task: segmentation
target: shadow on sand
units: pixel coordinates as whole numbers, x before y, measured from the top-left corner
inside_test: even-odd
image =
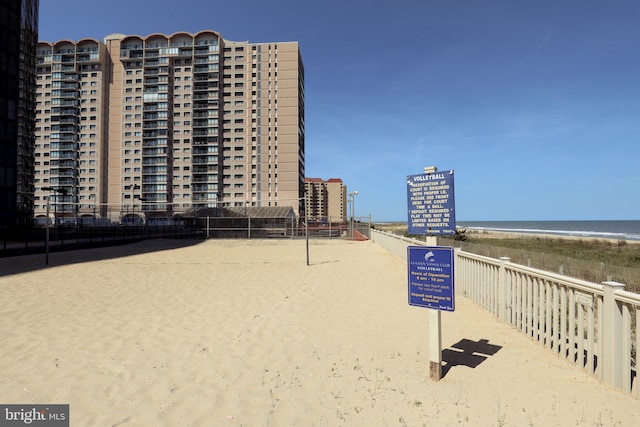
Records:
[[[475,341],[467,339],[463,339],[451,346],[453,348],[444,349],[442,353],[443,366],[442,369],[442,377],[446,376],[450,369],[455,366],[466,366],[471,368],[475,368],[488,358],[498,352],[502,347],[497,345],[489,344],[488,340],[482,339]]]
[[[147,253],[174,249],[196,245],[202,243],[204,239],[178,239],[158,238],[127,244],[112,246],[55,252],[49,253],[49,264],[45,265],[45,254],[38,254],[0,258],[0,278],[11,275],[35,271],[46,268],[94,261],[111,259]]]

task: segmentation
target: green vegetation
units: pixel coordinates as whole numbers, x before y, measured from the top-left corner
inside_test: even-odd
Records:
[[[462,241],[473,244],[478,244],[501,248],[522,250],[542,253],[559,257],[576,259],[598,263],[636,268],[640,267],[640,244],[630,244],[626,241],[583,239],[572,239],[534,236],[512,237],[497,237],[487,233],[468,233],[464,230],[459,230],[454,237],[440,237],[441,244],[446,244],[452,240],[458,242]],[[376,228],[382,231],[407,236],[407,225],[400,223],[391,224],[377,224]],[[421,239],[423,236],[408,236]],[[455,243],[449,243],[453,246],[460,246]]]
[[[496,238],[477,236],[466,236],[467,242],[505,248],[518,249],[577,259],[599,263],[629,267],[640,267],[640,244],[629,244],[625,241],[591,240],[574,240],[558,238],[531,237],[511,238]]]
[[[438,245],[458,247],[464,251],[494,258],[507,256],[515,263],[562,274],[596,283],[611,280],[626,284],[629,291],[640,292],[640,243],[610,240],[582,239],[484,232],[469,232],[459,229],[455,236],[438,237]],[[408,236],[406,224],[398,223],[394,224],[377,224],[376,228],[382,231],[414,238],[418,240],[424,240],[424,236]]]

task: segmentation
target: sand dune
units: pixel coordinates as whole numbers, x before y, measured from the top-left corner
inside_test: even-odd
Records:
[[[304,240],[213,240],[177,248],[175,242],[159,240],[124,247],[51,254],[50,267],[42,268],[42,256],[0,259],[0,334],[4,339],[0,362],[0,402],[5,403],[69,403],[72,426],[284,426],[579,425],[640,425],[640,401],[607,387],[543,349],[463,298],[458,299],[456,313],[442,313],[443,343],[449,364],[445,378],[436,383],[429,380],[427,311],[407,305],[406,269],[403,263],[370,242],[311,240],[310,265],[306,265]],[[493,348],[494,354],[479,353]]]

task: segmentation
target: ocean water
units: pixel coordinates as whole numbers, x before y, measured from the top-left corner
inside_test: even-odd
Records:
[[[476,230],[480,231],[485,230],[511,232],[554,235],[623,240],[635,240],[640,241],[640,220],[624,220],[610,221],[602,220],[600,221],[457,221],[457,227],[463,229]]]

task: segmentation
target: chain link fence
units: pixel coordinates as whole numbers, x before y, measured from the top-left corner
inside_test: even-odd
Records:
[[[79,226],[57,225],[49,228],[48,245],[50,251],[59,251],[118,245],[156,238],[204,238],[204,232],[199,228],[182,224],[174,225],[150,226],[126,226],[120,225],[98,226]],[[21,229],[0,228],[0,257],[15,256],[44,253],[47,239],[45,226]]]
[[[358,217],[343,222],[321,221],[310,221],[308,225],[296,218],[270,218],[201,216],[182,219],[166,225],[136,225],[132,222],[120,224],[112,224],[103,226],[58,224],[49,227],[48,246],[50,251],[61,251],[124,244],[154,238],[302,238],[308,237],[315,239],[334,238],[364,240],[370,239],[370,217]],[[41,253],[45,253],[46,227],[41,226],[21,229],[9,228],[0,228],[0,257],[16,256]]]

